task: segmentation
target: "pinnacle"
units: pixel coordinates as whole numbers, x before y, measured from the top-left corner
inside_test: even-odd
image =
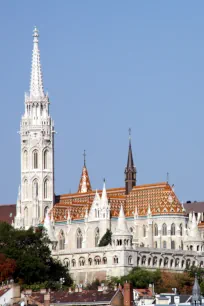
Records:
[[[30,98],[40,99],[45,97],[43,86],[42,71],[41,72],[40,54],[39,45],[38,43],[39,33],[36,27],[35,26],[33,33],[33,44],[32,63],[31,73],[30,90]]]

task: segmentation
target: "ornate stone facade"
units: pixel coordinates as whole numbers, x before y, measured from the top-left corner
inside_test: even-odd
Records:
[[[38,43],[39,34],[37,29],[35,27],[33,34],[33,50],[30,89],[30,93],[25,95],[25,112],[21,120],[20,130],[21,142],[21,186],[19,187],[19,191],[17,205],[17,211],[15,221],[15,227],[23,227],[36,226],[43,220],[46,210],[53,208],[54,196],[54,125],[49,113],[49,104],[50,104],[48,95],[44,93],[40,59],[40,55]]]
[[[21,183],[17,203],[17,212],[14,224],[16,228],[33,226],[44,225],[52,242],[52,248],[53,256],[61,259],[70,269],[71,273],[76,281],[90,281],[96,278],[103,279],[112,276],[118,276],[126,274],[135,266],[140,266],[150,269],[158,268],[179,271],[183,271],[187,266],[194,265],[203,266],[204,259],[203,252],[203,243],[198,226],[199,221],[193,212],[187,216],[172,187],[166,182],[136,186],[136,170],[133,159],[131,139],[129,139],[128,159],[125,171],[125,187],[120,188],[106,189],[105,180],[102,190],[96,191],[91,190],[91,184],[85,160],[77,193],[54,196],[54,125],[49,113],[49,96],[44,94],[38,43],[38,32],[35,28],[34,33],[32,66],[30,92],[25,98],[25,112],[22,118],[20,131],[21,139]],[[108,229],[112,231],[112,243],[104,248],[98,246],[100,240]]]

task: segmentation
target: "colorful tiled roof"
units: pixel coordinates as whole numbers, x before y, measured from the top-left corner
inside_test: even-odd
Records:
[[[125,212],[126,217],[133,217],[137,206],[138,216],[146,216],[147,214],[148,207],[150,207],[151,213],[152,215],[179,214],[183,215],[184,213],[181,204],[176,196],[174,191],[170,185],[165,182],[162,183],[150,184],[135,186],[132,190],[129,195],[125,195],[125,188],[118,188],[108,189],[107,192],[108,199],[111,207],[111,216],[116,217],[118,216],[121,204],[123,205]],[[95,195],[95,191],[91,191],[86,193],[64,194],[56,197],[57,201],[53,209],[53,215],[55,221],[66,221],[69,209],[72,220],[77,219],[83,219],[85,215],[86,209],[90,209],[92,203]],[[102,191],[98,191],[99,195],[101,195]]]

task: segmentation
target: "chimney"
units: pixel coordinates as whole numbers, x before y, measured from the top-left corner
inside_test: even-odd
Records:
[[[133,306],[133,289],[132,284],[131,284],[126,281],[126,283],[124,285],[124,306]]]
[[[48,293],[44,295],[44,306],[50,306],[50,294]]]

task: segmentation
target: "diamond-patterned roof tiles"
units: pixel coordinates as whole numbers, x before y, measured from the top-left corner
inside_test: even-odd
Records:
[[[145,185],[135,186],[129,194],[130,195],[125,195],[125,188],[118,188],[108,189],[107,192],[108,199],[110,203],[111,209],[111,216],[116,217],[118,216],[121,204],[123,205],[125,212],[126,217],[133,217],[137,206],[138,216],[146,216],[149,205],[152,215],[179,214],[184,214],[181,204],[176,196],[174,190],[169,184],[165,183],[147,184]],[[83,219],[87,208],[89,210],[93,201],[95,195],[95,191],[91,191],[84,193],[65,194],[56,197],[57,202],[53,209],[53,216],[55,221],[66,221],[68,213],[68,210],[70,210],[70,214],[72,219]],[[102,191],[98,191],[99,195],[101,196]]]

